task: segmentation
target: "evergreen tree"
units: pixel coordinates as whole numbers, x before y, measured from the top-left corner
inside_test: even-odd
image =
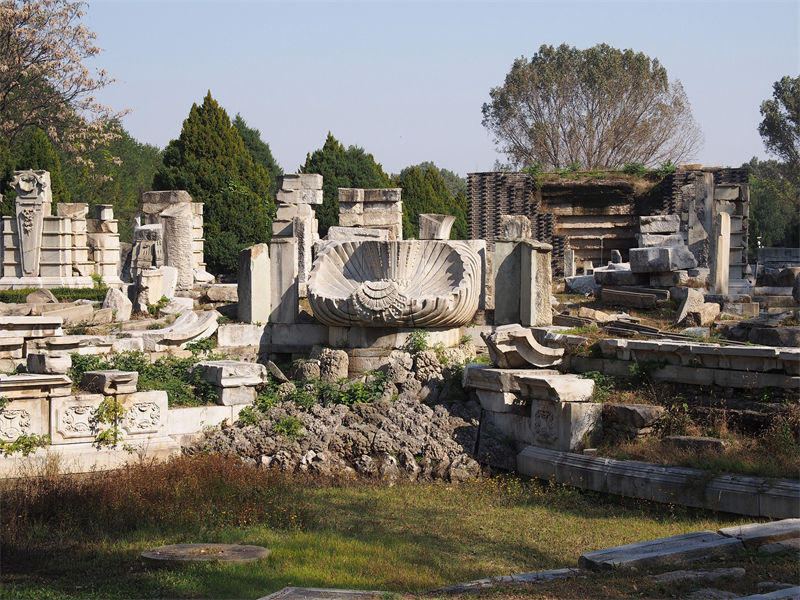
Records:
[[[237,129],[231,122],[225,110],[221,108],[208,91],[202,105],[193,104],[179,138],[170,142],[164,152],[164,166],[157,171],[153,183],[154,189],[183,189],[188,191],[195,201],[204,202],[204,236],[206,240],[206,259],[211,271],[233,273],[237,270],[239,250],[252,244],[267,241],[275,206],[269,199],[270,177],[266,170],[251,157]]]
[[[416,238],[419,234],[419,214],[424,213],[445,214],[452,215],[456,217],[451,233],[451,239],[464,239],[468,238],[466,197],[465,193],[459,192],[453,197],[438,169],[431,163],[423,163],[419,166],[406,167],[395,179],[395,185],[403,189],[403,232],[404,238]]]
[[[390,180],[380,164],[375,162],[373,155],[368,153],[362,148],[350,145],[347,149],[329,133],[323,147],[307,155],[306,162],[300,169],[300,173],[315,173],[323,176],[323,204],[315,207],[316,217],[319,222],[320,235],[326,235],[328,228],[338,223],[338,188],[390,188]]]
[[[61,161],[48,136],[40,128],[29,128],[17,137],[12,148],[6,150],[5,166],[0,174],[0,189],[4,197],[2,209],[2,214],[6,216],[15,214],[15,192],[10,186],[10,181],[14,170],[24,170],[29,169],[50,171],[51,190],[54,204],[70,201],[70,193],[64,183],[61,172]]]
[[[278,178],[284,173],[282,169],[274,158],[269,145],[263,141],[259,130],[248,126],[245,120],[238,113],[234,118],[233,123],[242,138],[245,147],[249,152],[254,162],[260,165],[266,170],[270,177],[269,190],[269,197],[274,203],[276,196]]]
[[[751,251],[755,251],[759,237],[763,247],[800,247],[800,186],[795,175],[797,171],[792,165],[772,160],[760,161],[754,157],[750,162],[745,164],[750,170],[750,209],[749,238]]]

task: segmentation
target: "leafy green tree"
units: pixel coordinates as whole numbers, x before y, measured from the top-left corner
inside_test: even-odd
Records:
[[[657,60],[631,50],[621,50],[602,44],[583,50],[563,44],[557,47],[543,45],[532,58],[515,59],[503,85],[490,89],[490,101],[482,106],[483,124],[493,136],[499,149],[507,155],[512,166],[521,168],[540,163],[547,168],[561,168],[577,163],[586,169],[613,168],[636,162],[646,165],[656,165],[668,161],[677,163],[692,156],[701,143],[700,131],[693,118],[687,97],[679,81],[669,82],[666,70]]]
[[[204,202],[204,236],[207,241],[205,256],[211,271],[233,273],[237,268],[239,250],[251,244],[267,241],[275,206],[269,199],[270,177],[266,170],[251,157],[237,129],[231,122],[226,112],[207,92],[202,105],[193,104],[188,117],[184,122],[179,138],[170,142],[164,152],[164,166],[157,171],[153,181],[153,189],[183,189],[188,191],[196,201]]]
[[[750,210],[749,235],[751,251],[756,249],[759,237],[763,247],[800,247],[800,188],[791,168],[786,164],[772,160],[760,161],[754,157],[750,162],[745,164],[750,170]]]
[[[447,214],[457,217],[450,234],[452,239],[464,239],[468,238],[467,223],[467,206],[465,193],[458,192],[454,198],[448,187],[436,166],[431,163],[423,163],[419,166],[414,166],[406,168],[395,178],[394,183],[403,190],[403,232],[404,238],[416,238],[419,234],[419,214],[424,213]]]
[[[259,164],[266,170],[270,177],[269,190],[269,197],[274,203],[276,196],[278,178],[283,175],[283,171],[273,156],[269,145],[263,141],[259,130],[248,126],[246,122],[240,114],[236,114],[233,123],[243,140],[245,147],[249,152],[255,163]]]
[[[373,155],[368,153],[362,148],[352,145],[346,148],[329,133],[323,147],[307,155],[305,163],[300,169],[300,173],[315,173],[323,176],[323,204],[315,207],[316,217],[319,222],[320,235],[325,235],[329,227],[338,223],[338,188],[390,188],[390,180],[380,164],[375,161]]]
[[[12,148],[7,151],[7,163],[0,188],[4,196],[3,204],[1,209],[3,215],[13,215],[15,211],[15,192],[10,186],[10,180],[14,170],[32,169],[37,170],[45,170],[50,172],[51,189],[54,204],[70,201],[70,194],[62,179],[61,170],[61,161],[57,152],[47,135],[40,128],[29,128],[21,133],[15,140]]]
[[[131,242],[133,219],[139,210],[142,193],[151,190],[154,174],[162,164],[161,152],[154,146],[138,142],[120,124],[112,124],[116,132],[110,141],[91,151],[81,160],[76,160],[76,156],[62,151],[62,176],[75,201],[86,202],[92,207],[101,204],[113,204],[115,217],[119,222],[120,237],[122,241]]]
[[[768,151],[777,156],[791,167],[796,177],[800,172],[800,76],[794,78],[786,76],[773,84],[773,98],[764,101],[760,109],[763,119],[759,126],[759,132]]]
[[[439,168],[431,161],[424,161],[414,166],[424,171],[428,168],[433,168],[438,172],[451,196],[454,198],[460,194],[466,197],[467,191],[467,182],[466,178],[461,176],[454,172],[444,168]],[[401,178],[405,171],[412,167],[407,167],[399,174]]]

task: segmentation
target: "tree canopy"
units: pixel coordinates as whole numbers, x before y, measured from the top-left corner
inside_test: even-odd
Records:
[[[418,165],[405,168],[394,180],[394,185],[402,188],[403,210],[403,238],[416,238],[419,234],[419,214],[425,213],[448,214],[456,217],[451,233],[451,239],[467,239],[468,233],[466,191],[462,192],[454,184],[455,196],[452,192],[440,170],[432,162],[425,162]],[[453,172],[447,171],[451,175],[458,177]],[[451,178],[451,185],[455,182]]]
[[[800,76],[794,78],[786,76],[773,84],[773,97],[764,101],[761,106],[760,111],[763,119],[759,126],[759,132],[767,150],[789,165],[796,173],[800,173]]]
[[[282,169],[274,158],[268,143],[262,140],[260,130],[249,127],[243,117],[239,113],[234,118],[233,123],[242,138],[245,147],[249,152],[254,162],[260,165],[266,170],[270,177],[269,188],[269,197],[274,203],[276,196],[278,178],[284,173]]]
[[[561,168],[577,165],[584,169],[617,168],[633,162],[653,167],[668,161],[675,163],[691,158],[701,144],[701,133],[693,118],[687,97],[679,80],[669,81],[666,70],[658,60],[632,50],[621,50],[602,44],[583,50],[563,44],[557,47],[544,45],[529,59],[522,57],[515,59],[503,85],[490,89],[490,101],[482,106],[483,124],[494,138],[499,150],[506,154],[511,166],[523,168],[538,164],[546,168]]]
[[[338,223],[338,188],[386,188],[391,186],[390,180],[380,164],[376,162],[373,156],[360,147],[352,145],[346,148],[329,132],[323,147],[307,155],[305,163],[300,169],[300,173],[315,173],[323,176],[323,204],[315,207],[316,217],[319,222],[320,235],[326,235],[328,228]]]
[[[800,247],[800,188],[794,171],[786,164],[774,160],[760,161],[755,157],[745,164],[750,170],[750,209],[749,236],[751,249],[755,248],[760,238],[761,245],[765,247]]]
[[[237,129],[231,122],[226,112],[208,92],[201,106],[193,104],[178,139],[170,141],[164,152],[164,166],[157,171],[153,181],[154,190],[183,189],[188,191],[196,201],[205,203],[204,216],[205,258],[213,272],[235,273],[238,263],[238,252],[248,245],[268,241],[274,205],[269,199],[270,177],[266,170],[251,157]]]
[[[97,102],[93,95],[113,81],[104,70],[90,71],[85,62],[101,52],[94,44],[95,35],[80,22],[86,3],[67,0],[0,0],[0,134],[8,140],[10,145],[28,128],[35,126],[46,132],[49,138],[66,149],[79,155],[97,145],[108,141],[115,132],[107,127],[108,123],[119,115]]]

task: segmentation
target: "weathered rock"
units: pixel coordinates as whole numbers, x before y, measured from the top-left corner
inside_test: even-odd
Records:
[[[314,359],[296,360],[292,365],[292,367],[289,373],[289,379],[296,381],[302,381],[310,379],[318,379],[320,376],[320,361]]]
[[[619,250],[613,249],[611,255],[611,263],[614,264],[618,264],[623,262],[621,254]]]
[[[685,269],[691,269],[697,267],[697,261],[687,246],[657,246],[646,248],[633,248],[629,251],[630,267],[634,273],[662,273]]]
[[[776,285],[778,287],[793,287],[798,277],[800,277],[800,267],[786,267],[780,271],[777,278]]]
[[[133,306],[127,295],[120,290],[112,287],[107,293],[103,303],[102,308],[111,308],[113,315],[114,322],[122,322],[130,320]]]
[[[675,213],[670,215],[652,215],[639,217],[639,233],[659,233],[666,234],[680,231],[680,217]]]
[[[181,314],[185,312],[193,310],[194,306],[194,299],[187,297],[173,297],[166,306],[162,307],[158,312],[162,315],[170,315]]]
[[[91,320],[91,324],[94,325],[108,324],[113,322],[113,311],[109,308],[102,308],[93,312]]]
[[[704,302],[698,309],[689,311],[686,322],[698,327],[707,327],[713,324],[716,319],[719,315],[721,311],[720,304]]]
[[[800,538],[791,538],[763,545],[759,547],[759,552],[768,554],[772,554],[786,552],[791,552],[800,556]]]
[[[615,317],[607,313],[597,310],[581,306],[578,312],[578,316],[582,318],[588,318],[600,323],[604,323],[615,320]]]
[[[702,451],[721,452],[725,447],[724,441],[720,439],[700,436],[667,436],[662,439],[662,444],[673,447],[680,450],[695,451]]]
[[[215,302],[236,302],[238,299],[238,288],[237,284],[213,284],[206,290],[206,294],[210,301]]]
[[[269,246],[265,244],[257,244],[239,252],[238,272],[237,307],[239,321],[246,323],[259,323],[266,324],[269,319],[270,306],[268,300],[271,296],[270,287],[270,273]]]
[[[582,275],[567,277],[565,279],[565,288],[567,292],[579,294],[596,294],[600,290],[600,286],[596,281],[594,275]]]
[[[741,597],[737,593],[711,588],[702,588],[691,593],[686,596],[686,600],[728,600]]]
[[[705,302],[705,298],[702,292],[691,288],[686,288],[686,296],[679,309],[678,314],[675,320],[676,325],[681,323],[687,319],[690,312],[695,312],[699,311]]]
[[[70,354],[55,353],[29,352],[27,356],[27,368],[29,373],[44,374],[66,374],[72,366]]]
[[[278,382],[283,383],[288,383],[289,379],[285,375],[280,369],[273,361],[268,360],[265,365],[268,371]]]
[[[708,339],[710,336],[710,327],[689,327],[681,330],[680,334],[694,338],[701,338]]]
[[[57,303],[58,301],[51,291],[43,288],[30,293],[26,297],[26,304],[36,304]]]
[[[416,353],[414,357],[414,369],[416,373],[416,377],[421,381],[426,381],[442,379],[443,366],[440,361],[435,351],[431,350],[427,350]]]
[[[343,379],[346,379],[348,375],[349,359],[346,351],[316,346],[312,349],[311,358],[319,360],[320,368],[320,377],[323,381],[332,382]]]
[[[665,410],[662,406],[631,404],[623,404],[603,403],[603,413],[604,427],[608,424],[616,427],[633,430],[638,430],[643,428],[652,426],[659,417],[663,414]]]

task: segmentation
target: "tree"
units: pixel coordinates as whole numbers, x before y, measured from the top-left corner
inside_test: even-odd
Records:
[[[773,84],[773,98],[764,101],[761,106],[760,111],[763,118],[758,130],[766,147],[767,151],[777,156],[789,165],[796,175],[800,172],[800,76],[793,78],[786,76]]]
[[[255,163],[245,147],[236,127],[232,125],[228,116],[208,92],[202,105],[193,104],[178,139],[170,141],[164,152],[164,166],[157,171],[153,181],[154,190],[183,189],[188,191],[195,201],[204,202],[204,236],[206,240],[206,260],[212,271],[230,273],[237,271],[239,250],[251,244],[268,241],[274,205],[269,199],[270,176],[261,165]]]
[[[307,155],[306,162],[300,169],[300,173],[315,173],[323,176],[323,204],[315,207],[316,217],[319,222],[320,235],[326,235],[329,226],[338,225],[338,188],[386,188],[390,186],[390,180],[380,164],[375,162],[373,155],[368,153],[362,148],[352,145],[346,148],[329,133],[323,147]]]
[[[760,238],[761,245],[765,247],[775,246],[780,247],[800,247],[800,186],[791,168],[786,164],[772,160],[760,161],[754,157],[750,162],[745,164],[750,170],[750,211],[749,236],[751,249],[755,249]]]
[[[85,3],[66,0],[0,0],[0,134],[12,143],[27,128],[35,126],[45,131],[52,140],[79,154],[98,144],[106,142],[114,132],[104,126],[116,116],[110,109],[96,102],[93,94],[113,82],[103,69],[92,73],[83,62],[97,55],[101,50],[94,44],[95,35],[80,23]]]
[[[433,163],[425,162],[419,165],[405,168],[394,179],[394,184],[403,189],[403,238],[416,238],[419,234],[419,214],[425,213],[448,214],[456,217],[451,233],[451,239],[467,239],[468,233],[466,193],[459,191],[453,195],[440,171]]]
[[[506,154],[512,166],[519,168],[530,167],[537,163],[547,168],[561,168],[576,164],[586,169],[613,168],[636,162],[651,166],[670,161],[676,164],[690,157],[700,146],[701,134],[693,118],[687,98],[680,81],[669,82],[666,70],[657,60],[631,50],[619,50],[602,43],[582,51],[562,43],[558,48],[544,44],[530,60],[522,57],[514,61],[503,85],[490,89],[490,102],[482,105],[483,124],[492,135],[499,149]]]
[[[269,145],[261,139],[260,130],[249,127],[241,115],[237,114],[232,122],[242,138],[245,147],[249,152],[254,162],[260,165],[266,170],[270,177],[269,192],[270,199],[274,202],[276,197],[277,185],[278,179],[284,172],[272,155]]]
[[[27,130],[15,140],[14,146],[9,152],[7,170],[0,175],[0,191],[4,196],[3,203],[0,212],[6,216],[15,214],[15,191],[10,186],[10,180],[14,170],[22,170],[29,169],[49,171],[50,175],[51,190],[54,204],[70,201],[70,194],[62,179],[60,158],[47,135],[41,130],[37,128],[32,128]]]
[[[439,168],[431,161],[424,161],[414,166],[424,171],[428,168],[432,168],[436,170],[442,179],[450,195],[454,198],[460,194],[466,197],[467,191],[467,182],[466,178],[460,176],[454,172],[444,168]],[[407,167],[400,173],[399,177],[402,177],[405,171],[412,167]],[[395,179],[399,176],[393,176]]]

